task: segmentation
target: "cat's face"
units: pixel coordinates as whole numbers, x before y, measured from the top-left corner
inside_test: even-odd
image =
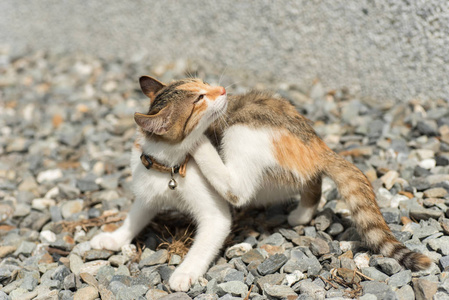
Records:
[[[144,76],[140,78],[140,85],[143,93],[151,99],[151,104],[148,114],[135,113],[134,117],[135,121],[147,135],[155,135],[169,142],[179,142],[194,131],[200,131],[204,132],[211,123],[219,116],[225,112],[227,105],[227,100],[226,91],[223,87],[215,86],[211,86],[199,79],[183,79],[166,85],[148,76]]]

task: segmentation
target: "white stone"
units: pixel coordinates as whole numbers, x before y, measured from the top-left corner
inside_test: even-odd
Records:
[[[226,250],[226,255],[228,258],[232,258],[241,256],[253,249],[252,248],[251,244],[247,243],[241,243],[232,246]]]
[[[32,208],[38,210],[45,210],[51,206],[55,206],[56,204],[55,200],[46,198],[37,198],[32,200]]]
[[[39,183],[48,182],[52,182],[63,177],[63,174],[61,170],[59,169],[52,169],[44,171],[43,171],[38,174],[37,178],[37,182]]]
[[[354,261],[358,269],[363,269],[361,268],[369,267],[369,262],[370,258],[368,254],[366,253],[357,253],[354,258]]]
[[[52,188],[45,194],[44,198],[49,199],[54,199],[58,196],[59,192],[59,188],[58,187],[54,187]]]
[[[94,260],[96,261],[92,261],[85,263],[80,267],[79,272],[80,273],[88,273],[94,276],[96,276],[98,272],[99,269],[104,266],[109,266],[110,264],[110,262],[109,261],[99,260]]]
[[[42,243],[52,243],[56,241],[56,234],[49,230],[45,230],[41,232],[40,233],[40,239]]]
[[[295,283],[305,278],[305,276],[301,271],[297,270],[296,269],[293,273],[289,274],[286,275],[284,279],[282,284],[285,285],[290,286],[290,287]]]
[[[356,241],[342,241],[338,244],[340,244],[340,247],[343,252],[346,252],[350,250],[354,250],[358,247],[360,246],[360,242]]]
[[[391,203],[390,206],[394,208],[398,208],[400,203],[400,202],[405,201],[410,199],[406,196],[397,194],[391,199]]]
[[[123,246],[122,246],[121,250],[123,255],[129,258],[131,258],[135,256],[137,252],[136,247],[135,245],[131,244],[127,244]]]
[[[419,165],[422,168],[427,169],[431,169],[435,167],[436,165],[436,160],[432,158],[428,158],[430,159],[425,159],[420,162]]]

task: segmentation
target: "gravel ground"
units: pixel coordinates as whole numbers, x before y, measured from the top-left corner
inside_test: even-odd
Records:
[[[394,260],[371,253],[360,245],[360,239],[351,224],[347,209],[331,181],[324,181],[322,203],[319,212],[310,225],[292,228],[287,225],[286,218],[294,203],[270,207],[266,210],[250,209],[234,211],[235,225],[224,249],[204,277],[186,293],[171,293],[167,281],[191,241],[192,227],[187,219],[175,212],[167,212],[160,216],[135,241],[118,252],[91,249],[88,241],[100,231],[112,231],[119,226],[131,204],[129,156],[135,130],[133,112],[144,111],[148,102],[138,89],[137,76],[150,73],[165,81],[186,76],[189,70],[211,83],[233,84],[232,79],[216,74],[205,74],[206,68],[183,61],[166,64],[151,63],[137,57],[131,62],[101,60],[81,54],[65,55],[38,52],[21,58],[0,49],[0,299],[198,299],[348,299],[449,299],[449,103],[441,100],[423,102],[411,101],[388,107],[373,107],[354,98],[346,90],[328,91],[317,81],[308,92],[294,86],[261,84],[249,87],[241,82],[229,87],[230,92],[269,88],[298,105],[299,110],[313,121],[317,131],[329,145],[363,170],[374,186],[382,212],[394,234],[410,248],[428,255],[434,262],[429,270],[414,273],[404,269]]]

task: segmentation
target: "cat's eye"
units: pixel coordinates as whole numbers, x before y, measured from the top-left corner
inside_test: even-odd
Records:
[[[194,104],[198,102],[204,98],[204,94],[200,94],[202,95],[199,95],[197,99],[193,102]]]

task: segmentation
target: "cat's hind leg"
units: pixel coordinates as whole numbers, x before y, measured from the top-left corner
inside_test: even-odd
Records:
[[[321,197],[322,181],[322,177],[318,177],[313,180],[310,180],[303,188],[300,194],[301,195],[301,199],[296,209],[289,214],[288,221],[291,226],[303,225],[309,223],[312,219],[316,211],[320,201]]]
[[[102,233],[94,237],[90,242],[93,249],[106,249],[116,251],[120,250],[123,245],[129,244],[132,240],[152,219],[158,211],[156,205],[151,205],[145,202],[136,199],[132,206],[130,211],[122,226],[113,232],[109,233]]]

